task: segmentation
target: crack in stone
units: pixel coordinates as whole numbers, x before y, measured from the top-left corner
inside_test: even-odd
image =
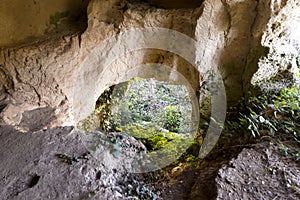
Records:
[[[232,18],[230,12],[230,7],[227,2],[226,0],[221,0],[222,3],[226,11],[226,13],[228,17],[228,24],[227,28],[224,32],[224,37],[226,42],[225,43],[225,47],[228,41],[228,36],[231,28]]]

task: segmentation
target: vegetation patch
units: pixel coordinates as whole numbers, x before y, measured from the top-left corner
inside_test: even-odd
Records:
[[[83,120],[78,124],[78,128],[88,131],[99,131],[107,133],[117,132],[131,136],[143,143],[156,163],[161,163],[168,159],[175,158],[175,163],[182,162],[194,164],[197,162],[197,157],[200,147],[202,141],[196,136],[198,124],[193,121],[193,117],[192,103],[188,92],[185,86],[177,85],[171,85],[165,82],[161,82],[154,79],[149,79],[133,78],[131,80],[106,89],[102,94],[97,101],[95,110],[89,117]]]
[[[245,130],[255,138],[259,137],[270,136],[278,139],[278,147],[283,154],[286,155],[290,154],[298,161],[300,158],[300,87],[296,82],[290,86],[280,89],[279,91],[276,89],[265,91],[258,96],[252,96],[245,102],[239,110],[239,118],[236,120],[227,120],[226,125],[237,132],[241,130]],[[299,56],[296,59],[299,68]],[[286,144],[285,141],[289,141],[290,144]],[[272,78],[270,81],[272,83]]]

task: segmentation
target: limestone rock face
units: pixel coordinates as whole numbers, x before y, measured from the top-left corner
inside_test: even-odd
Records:
[[[262,40],[262,44],[269,48],[269,52],[267,56],[261,59],[258,64],[259,68],[252,78],[252,83],[257,84],[264,88],[268,87],[270,88],[279,89],[282,87],[277,84],[273,86],[270,83],[264,82],[272,78],[276,80],[276,76],[279,75],[282,82],[286,79],[292,84],[291,81],[293,78],[289,78],[286,76],[293,76],[294,72],[299,72],[296,62],[296,57],[300,55],[300,39],[299,35],[300,27],[300,1],[288,1],[288,3],[282,0],[281,4],[278,2],[272,5],[272,12],[278,14],[273,16],[272,16],[267,25],[267,28],[263,35]],[[294,79],[298,79],[295,75]]]
[[[1,48],[0,53],[0,80],[1,122],[12,125],[18,125],[20,130],[28,130],[20,125],[27,111],[38,109],[54,110],[55,116],[47,126],[68,125],[73,125],[90,114],[94,107],[97,99],[106,87],[124,81],[124,76],[129,78],[128,71],[136,71],[146,77],[148,73],[139,68],[140,64],[155,63],[171,67],[174,71],[182,74],[197,93],[207,78],[211,69],[218,69],[223,78],[226,88],[228,104],[234,104],[242,98],[250,87],[250,80],[257,67],[258,58],[265,53],[261,43],[262,36],[270,18],[277,15],[279,10],[289,5],[294,1],[287,1],[281,4],[276,1],[233,0],[215,1],[207,0],[197,7],[177,9],[156,8],[150,4],[136,1],[111,0],[107,1],[93,0],[88,5],[88,26],[83,34],[65,35],[28,45],[12,48]],[[164,49],[154,49],[172,36],[170,35],[159,36],[156,41],[145,43],[151,48],[135,49],[135,43],[125,43],[116,47],[121,34],[134,28],[152,28],[150,27],[171,29],[184,34],[196,42],[189,48],[185,47],[186,44],[182,44],[182,49],[177,50],[184,52],[188,59],[182,57]],[[148,35],[138,34],[129,39],[137,44]],[[116,54],[118,59],[107,59]],[[126,54],[117,55],[120,51]],[[105,43],[108,39],[111,43]],[[169,74],[168,77],[176,77]]]

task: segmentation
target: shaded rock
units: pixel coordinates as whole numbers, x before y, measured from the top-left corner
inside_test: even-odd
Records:
[[[2,189],[0,193],[1,199],[33,199],[86,199],[93,197],[96,199],[131,199],[135,196],[127,194],[129,190],[123,182],[135,179],[124,171],[108,168],[102,162],[89,155],[85,147],[80,139],[83,133],[74,129],[73,127],[58,127],[53,129],[49,129],[44,131],[21,133],[10,126],[0,126],[0,157],[1,161],[0,168],[0,186]],[[136,181],[132,192],[138,187],[144,186]],[[123,162],[119,157],[119,162]]]
[[[261,199],[261,198],[272,199],[276,198],[281,199],[299,199],[300,195],[300,190],[299,165],[289,159],[287,159],[282,155],[278,154],[278,147],[265,143],[257,144],[257,147],[253,149],[244,149],[237,158],[230,161],[229,165],[225,165],[220,169],[216,180],[218,191],[217,199]]]
[[[38,108],[34,110],[30,111],[25,111],[22,115],[22,119],[19,125],[21,126],[23,130],[32,131],[32,132],[40,130],[48,126],[56,118],[54,111],[56,111],[52,108],[48,108],[46,107],[44,108]]]

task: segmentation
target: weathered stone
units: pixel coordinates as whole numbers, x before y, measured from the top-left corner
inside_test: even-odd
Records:
[[[281,9],[291,5],[293,0],[276,7],[277,2],[265,1],[248,1],[244,0],[230,1],[204,1],[199,8],[173,9],[165,9],[152,7],[148,4],[134,1],[130,2],[119,0],[102,1],[92,0],[88,7],[88,26],[85,32],[81,34],[58,36],[54,38],[26,46],[0,49],[1,99],[9,105],[0,113],[5,124],[18,125],[22,120],[22,112],[43,107],[55,108],[56,120],[52,122],[52,126],[59,125],[75,125],[79,120],[88,116],[94,108],[97,99],[105,88],[125,80],[121,79],[128,71],[137,69],[141,64],[152,63],[157,63],[169,66],[184,76],[198,94],[200,86],[206,81],[209,69],[218,69],[223,77],[226,88],[227,98],[229,105],[235,104],[249,91],[251,78],[257,69],[258,58],[266,53],[260,42],[265,29],[270,18],[276,16]],[[129,48],[134,48],[134,44],[125,43],[117,49],[111,49],[118,40],[117,34],[133,28],[144,28],[146,27],[158,27],[171,29],[185,34],[196,41],[196,45],[186,50],[186,54],[190,57],[190,62],[173,53],[157,49],[141,49],[131,52]],[[126,52],[126,54],[118,56],[117,60],[104,64],[99,58],[106,58],[118,52]],[[138,43],[145,35],[137,35],[130,39]],[[153,47],[163,42],[163,38],[153,42]],[[102,46],[109,37],[113,41],[106,46]],[[13,112],[18,109],[18,114]]]
[[[85,147],[80,139],[83,133],[75,130],[71,127],[62,127],[34,132],[29,131],[23,134],[16,130],[11,126],[0,126],[0,156],[1,160],[0,169],[0,185],[1,189],[0,193],[1,199],[11,200],[24,199],[38,200],[43,199],[72,199],[77,200],[93,198],[98,199],[127,199],[138,198],[124,193],[129,190],[122,183],[125,179],[125,171],[113,169],[103,163],[99,164],[100,161],[88,154]],[[104,149],[103,153],[109,152],[109,149]],[[127,177],[126,181],[131,181]],[[122,198],[119,192],[122,192]],[[136,190],[136,187],[131,189]]]
[[[278,152],[278,147],[269,144],[269,142],[265,142],[258,145],[252,149],[245,149],[240,153],[236,159],[232,159],[228,165],[225,165],[219,170],[218,175],[215,180],[217,188],[217,195],[216,199],[258,199],[262,197],[270,199],[278,198],[281,199],[289,199],[294,200],[299,199],[299,193],[300,179],[297,173],[299,170],[299,166],[295,163],[286,160],[289,160]],[[293,185],[294,190],[291,189]]]
[[[263,35],[261,43],[264,46],[269,48],[269,53],[264,57],[260,59],[258,64],[259,68],[252,78],[252,84],[257,85],[265,89],[269,89],[274,88],[280,89],[283,87],[276,84],[268,83],[268,80],[272,79],[276,79],[276,76],[279,76],[279,79],[284,80],[285,79],[292,84],[297,80],[297,76],[295,76],[293,81],[293,74],[296,74],[299,70],[296,64],[295,58],[300,55],[300,40],[299,36],[300,24],[300,3],[297,1],[281,1],[273,3],[271,7],[271,11],[273,14],[266,26],[266,30]],[[288,73],[292,78],[287,78]]]

